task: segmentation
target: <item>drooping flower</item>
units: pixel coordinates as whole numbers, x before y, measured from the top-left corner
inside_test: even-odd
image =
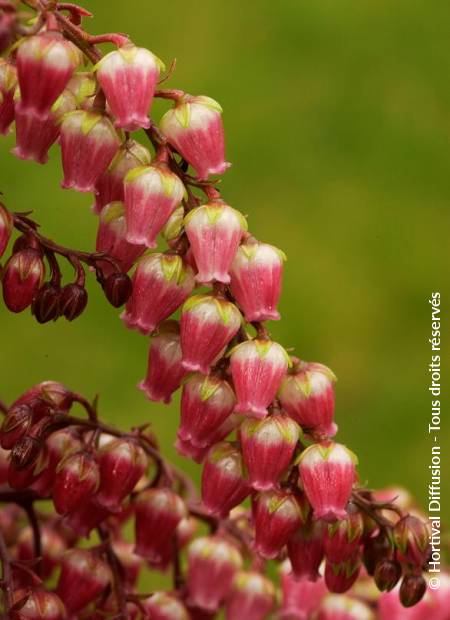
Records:
[[[287,353],[278,343],[268,340],[256,339],[244,342],[236,346],[231,353],[230,367],[238,400],[235,411],[257,418],[264,418],[267,414],[267,408],[272,402],[289,365],[289,359]]]
[[[313,444],[301,453],[299,463],[299,473],[302,486],[313,509],[315,518],[333,521],[347,518],[346,506],[349,500],[356,475],[355,468],[357,457],[343,445],[328,441]]]
[[[148,598],[142,601],[142,605],[146,612],[152,620],[192,620],[184,604],[175,596],[166,592],[156,592]]]
[[[135,131],[140,128],[147,128],[151,125],[148,115],[161,68],[165,67],[153,53],[146,49],[137,47],[132,44],[127,44],[111,52],[103,57],[96,66],[97,78],[103,90],[112,113],[116,117],[115,125],[127,131]]]
[[[152,253],[144,256],[138,263],[136,270],[133,276],[133,292],[121,317],[129,329],[135,329],[145,334],[151,333],[180,306],[189,296],[195,285],[194,276],[192,270],[179,255],[171,254]]]
[[[14,98],[17,81],[17,72],[15,66],[3,59],[0,59],[0,134],[5,135],[8,133],[10,126],[14,120],[15,116],[14,111]]]
[[[184,221],[185,231],[190,242],[193,254],[198,270],[196,280],[201,283],[208,283],[214,281],[225,283],[230,283],[229,271],[243,234],[247,229],[247,222],[240,212],[221,201],[217,200],[196,208],[189,212]]]
[[[259,242],[251,238],[239,247],[230,268],[231,282],[231,291],[243,312],[247,322],[274,320],[278,320],[280,315],[277,309],[281,291],[283,264],[286,257],[282,251],[271,245]]]
[[[356,552],[361,542],[364,531],[364,521],[361,514],[354,504],[350,503],[347,509],[347,516],[343,519],[339,520],[327,525],[324,532],[324,549],[327,560],[336,564],[344,561]]]
[[[56,509],[59,514],[64,515],[71,512],[79,506],[81,502],[94,495],[98,488],[99,484],[99,470],[94,458],[89,453],[80,451],[66,456],[59,464],[56,470],[56,474],[54,479],[52,497]]]
[[[199,180],[207,179],[210,175],[221,174],[231,165],[225,159],[224,135],[221,115],[222,110],[219,104],[211,98],[202,96],[193,97],[186,94],[175,106],[164,115],[160,123],[161,129],[168,139],[170,143],[195,169]]]
[[[244,618],[247,620],[264,620],[275,606],[275,588],[271,581],[263,575],[255,571],[239,571],[235,576],[232,585],[231,590],[226,600],[225,608],[226,620],[240,620]]]
[[[126,174],[124,182],[124,188],[127,231],[127,239],[130,243],[143,244],[150,248],[155,248],[157,244],[156,238],[163,228],[170,216],[181,203],[185,190],[181,180],[164,162],[156,161],[152,165],[136,167]]]
[[[182,364],[185,369],[191,371],[198,371],[207,375],[210,367],[236,334],[240,327],[242,318],[236,306],[232,303],[224,299],[210,295],[197,295],[192,297],[183,305],[181,317],[181,330]]]
[[[4,267],[2,278],[3,292],[3,297],[5,304],[10,311],[17,313],[21,312],[30,306],[44,279],[45,272],[45,268],[40,252],[34,249],[28,248],[13,254]]]
[[[287,544],[288,555],[291,563],[293,575],[298,579],[306,579],[312,582],[316,581],[320,578],[319,569],[324,556],[323,537],[324,528],[322,521],[311,521],[309,518],[294,534],[289,540]]]

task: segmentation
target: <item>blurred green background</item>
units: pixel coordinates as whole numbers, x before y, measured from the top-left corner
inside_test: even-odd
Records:
[[[83,3],[96,17],[85,25],[91,32],[124,31],[137,43],[149,47],[168,63],[176,56],[179,64],[168,85],[216,98],[223,105],[229,160],[234,163],[223,182],[224,198],[248,215],[253,234],[284,249],[288,256],[281,307],[282,321],[271,326],[273,336],[305,359],[327,363],[338,375],[336,412],[340,439],[359,455],[361,478],[376,487],[394,484],[407,485],[421,501],[427,497],[431,443],[427,430],[430,413],[428,377],[430,319],[429,294],[441,289],[444,317],[448,317],[449,142],[450,96],[449,3],[402,0],[288,0],[248,2],[229,0],[150,2],[146,0],[91,0]],[[38,326],[27,312],[16,316],[1,309],[1,396],[8,402],[34,383],[51,377],[89,395],[100,394],[100,414],[117,425],[151,422],[160,438],[164,453],[197,477],[200,468],[176,456],[173,448],[178,416],[178,396],[170,408],[148,402],[135,386],[145,373],[148,339],[124,328],[115,310],[107,304],[93,278],[89,278],[90,305],[79,321]],[[45,167],[17,160],[8,153],[13,143],[10,137],[1,144],[1,185],[7,206],[16,210],[34,210],[45,234],[76,248],[92,249],[97,223],[90,211],[91,197],[59,189],[60,163],[56,148]],[[447,392],[443,397],[442,453],[450,453]],[[443,508],[447,515],[450,504],[450,478],[443,481]],[[155,105],[155,119],[159,117],[166,104]]]

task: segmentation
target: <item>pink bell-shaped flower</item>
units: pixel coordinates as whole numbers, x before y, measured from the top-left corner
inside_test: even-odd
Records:
[[[348,513],[346,518],[327,525],[324,532],[324,549],[327,560],[333,563],[337,564],[346,560],[353,555],[358,549],[361,543],[364,531],[364,518],[354,504],[349,503],[347,510]],[[428,545],[428,535],[427,537],[427,547]]]
[[[338,519],[343,519],[347,517],[346,507],[349,500],[356,477],[356,471],[357,457],[346,446],[330,441],[313,444],[301,453],[299,461],[299,471],[301,484],[308,499],[313,509],[315,518],[332,522]]]
[[[294,534],[287,543],[288,556],[292,567],[292,572],[296,579],[306,579],[312,582],[316,581],[320,578],[319,569],[324,557],[323,535],[324,529],[322,521],[312,521],[308,519]]]
[[[185,606],[175,595],[164,592],[156,592],[148,598],[141,601],[145,611],[152,620],[192,620]]]
[[[94,497],[97,504],[101,507],[113,512],[117,512],[121,509],[121,505],[127,495],[131,493],[146,470],[148,462],[145,452],[135,441],[124,439],[116,439],[105,445],[99,452],[98,457],[100,472],[100,483],[98,491]]]
[[[283,262],[287,259],[282,251],[271,245],[259,242],[254,239],[250,239],[239,247],[230,268],[231,282],[231,291],[243,312],[247,322],[274,320],[279,320],[280,316],[277,308],[281,292]]]
[[[181,403],[181,419],[177,435],[181,440],[188,441],[199,447],[204,447],[208,445],[211,436],[233,411],[236,401],[234,393],[229,383],[217,376],[213,375],[205,376],[198,373],[192,375],[184,382]]]
[[[157,244],[156,239],[173,212],[181,203],[185,190],[180,178],[171,171],[165,162],[157,161],[151,165],[136,167],[125,175],[124,185],[127,232],[127,239],[130,243],[143,244],[150,248],[155,248]]]
[[[119,137],[110,120],[105,116],[94,111],[77,110],[66,115],[61,125],[60,132],[60,140],[64,178],[60,186],[66,189],[74,189],[81,192],[94,192],[96,183],[101,174],[106,170],[119,149],[120,142]]]
[[[358,551],[344,561],[333,563],[327,560],[325,566],[325,571],[324,576],[326,585],[329,591],[334,593],[341,594],[349,590],[356,581],[360,571],[361,565],[361,557],[359,551]]]
[[[261,493],[254,498],[252,507],[255,530],[255,550],[265,558],[270,559],[277,557],[281,550],[295,532],[304,522],[306,517],[304,504],[300,497],[286,491],[271,490]]]
[[[267,408],[273,401],[283,378],[287,371],[290,361],[286,351],[277,343],[269,340],[255,339],[250,341],[246,341],[236,346],[231,353],[230,367],[238,402],[234,411],[258,418],[264,418],[267,414]]]
[[[218,536],[209,536],[195,539],[188,547],[188,560],[187,579],[188,599],[189,603],[206,611],[213,612],[217,610],[230,592],[234,576],[242,566],[242,558],[235,546]]]
[[[172,545],[176,529],[182,519],[188,515],[184,502],[178,495],[168,488],[152,488],[139,493],[135,503],[136,520],[135,525],[136,542],[135,553],[148,560],[152,565],[157,566],[165,563],[166,557],[166,549],[172,550]]]
[[[231,509],[240,504],[249,494],[251,490],[246,479],[243,467],[242,456],[238,448],[227,442],[221,442],[213,446],[209,451],[203,467],[201,488],[202,492],[202,503],[209,513],[223,518],[227,517]]]
[[[158,326],[163,321],[182,305],[191,293],[195,285],[194,276],[192,270],[179,255],[171,254],[152,253],[144,256],[138,263],[133,276],[133,292],[121,316],[128,328],[137,330],[144,334],[152,333]]]
[[[66,456],[59,464],[56,470],[52,492],[53,501],[57,512],[62,515],[69,513],[76,509],[81,503],[91,496],[97,491],[99,484],[99,468],[93,457],[89,453],[80,451]]]
[[[126,239],[126,227],[124,206],[122,202],[112,202],[104,206],[100,214],[96,242],[96,251],[100,253],[106,253],[116,260],[120,267],[121,271],[125,273],[129,271],[138,258],[142,255],[146,248],[142,245],[136,245],[129,243]],[[105,277],[114,272],[114,267],[106,261],[102,261],[102,270]]]
[[[395,544],[397,551],[397,559],[403,564],[407,566],[420,567],[426,563],[430,547],[430,533],[426,523],[417,517],[408,514],[399,520],[394,527],[393,534]]]
[[[283,380],[278,396],[285,411],[302,426],[305,431],[309,431],[331,437],[337,432],[337,426],[333,423],[334,409],[334,384],[336,378],[332,371],[322,364],[304,362],[293,358],[294,365],[292,370]]]
[[[135,131],[141,128],[148,128],[150,124],[148,114],[153,98],[156,85],[158,81],[160,72],[165,67],[162,63],[153,53],[146,49],[137,47],[132,44],[127,44],[104,56],[96,65],[97,77],[100,85],[103,90],[112,113],[116,117],[115,126],[128,131]]]
[[[242,320],[239,310],[234,304],[224,299],[210,295],[197,295],[190,298],[183,306],[181,316],[181,331],[182,363],[184,368],[189,371],[197,371],[208,375],[209,369],[239,330]]]
[[[211,429],[210,434],[204,439],[206,440],[202,448],[188,440],[182,440],[179,436],[176,443],[176,450],[184,456],[192,459],[198,463],[202,463],[206,457],[209,450],[213,445],[226,439],[231,433],[235,431],[242,422],[242,416],[232,413],[225,420],[220,426]]]
[[[115,201],[124,201],[125,196],[124,183],[125,176],[132,169],[150,164],[151,159],[150,152],[142,145],[134,140],[130,139],[121,145],[116,155],[106,171],[101,174],[96,183],[95,188],[95,204],[93,208],[94,213],[99,214],[105,205]]]
[[[49,113],[45,118],[37,117],[34,112],[23,108],[21,101],[17,102],[15,108],[16,140],[16,146],[11,152],[20,159],[29,160],[33,160],[41,164],[48,162],[48,151],[57,139],[60,132],[60,124],[64,115],[76,109],[76,104],[75,97],[70,91],[66,90],[60,96],[53,105]]]
[[[273,583],[265,576],[255,571],[239,571],[235,576],[232,585],[231,590],[226,600],[225,609],[225,616],[227,620],[260,620],[266,619],[275,605],[276,595]]]
[[[225,283],[230,283],[229,271],[243,234],[247,229],[247,222],[241,213],[219,200],[215,200],[205,205],[196,208],[189,212],[184,221],[184,227],[192,249],[193,254],[198,270],[196,280],[201,283],[208,283],[214,281]]]
[[[5,135],[8,133],[10,126],[14,120],[15,116],[14,111],[14,98],[17,82],[17,72],[15,66],[0,58],[0,134]]]
[[[27,248],[12,255],[4,267],[2,276],[3,294],[3,298],[6,306],[12,312],[19,313],[29,307],[42,284],[45,274],[45,267],[40,254],[37,250],[31,248]]]
[[[161,119],[160,128],[167,138],[169,142],[196,171],[199,180],[205,180],[211,175],[222,175],[230,165],[225,159],[224,133],[221,115],[223,110],[218,103],[209,97],[185,95]]]
[[[31,112],[41,119],[45,119],[52,106],[64,90],[77,66],[82,60],[81,52],[69,41],[63,38],[62,34],[52,31],[25,38],[18,48],[16,60],[22,110]]]
[[[317,617],[317,612],[327,591],[324,580],[310,581],[306,578],[298,579],[290,572],[289,560],[282,564],[281,577],[282,601],[280,613],[280,620],[307,620]]]
[[[285,414],[278,414],[269,416],[261,420],[253,419],[246,419],[241,426],[239,435],[241,443],[244,462],[248,471],[250,485],[255,489],[261,491],[275,488],[279,480],[290,464],[300,435],[300,430],[297,424]]]
[[[11,235],[13,227],[13,220],[12,216],[8,210],[0,202],[0,258],[2,257],[8,245]]]
[[[373,612],[369,605],[355,598],[346,595],[328,594],[323,600],[317,618],[320,620],[376,620]],[[399,605],[402,613],[398,617],[394,616],[385,617],[381,616],[382,620],[407,620],[407,616],[402,614],[407,610]]]
[[[86,549],[71,549],[63,556],[61,564],[61,571],[57,585],[56,592],[63,602],[67,610],[70,614],[74,614],[81,610],[96,599],[108,586],[112,581],[111,571],[107,563],[103,560],[96,553]]]
[[[180,386],[182,380],[186,373],[181,364],[181,357],[182,357],[178,322],[172,320],[164,323],[160,326],[158,334],[151,338],[148,359],[148,367],[146,379],[141,381],[138,386],[147,396],[150,400],[158,402],[162,401],[167,404],[171,402],[172,395]]]

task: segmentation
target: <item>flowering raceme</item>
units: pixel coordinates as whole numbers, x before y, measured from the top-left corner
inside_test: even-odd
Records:
[[[202,466],[200,496],[187,474],[164,457],[148,424],[125,432],[100,420],[97,403],[55,381],[44,381],[25,391],[9,406],[0,402],[4,417],[0,429],[0,556],[3,568],[0,609],[4,620],[208,620],[225,615],[226,620],[362,620],[403,618],[445,620],[450,602],[450,577],[443,572],[441,592],[426,590],[425,570],[430,556],[430,531],[410,497],[397,490],[371,491],[358,484],[357,457],[344,445],[335,441],[335,375],[327,366],[295,357],[272,337],[266,322],[280,319],[279,306],[285,257],[283,251],[251,235],[246,218],[220,195],[217,177],[227,170],[222,107],[212,98],[159,87],[163,65],[155,54],[121,34],[89,35],[81,23],[91,13],[73,3],[24,2],[37,11],[33,19],[8,0],[0,1],[0,134],[15,130],[15,156],[44,164],[57,148],[62,153],[63,187],[92,194],[97,233],[94,250],[88,252],[65,247],[42,235],[30,213],[13,213],[0,203],[1,284],[5,305],[13,314],[29,309],[39,323],[79,317],[87,306],[86,276],[92,271],[111,306],[122,307],[122,324],[148,337],[147,371],[138,386],[152,402],[169,403],[181,391],[176,450]],[[138,592],[146,571],[171,572],[173,585],[168,591]],[[156,98],[173,102],[160,119],[149,116]],[[66,282],[60,262],[66,259],[74,269],[74,278]],[[273,578],[275,562],[280,562],[280,589]],[[110,43],[115,48],[104,55],[99,45]]]

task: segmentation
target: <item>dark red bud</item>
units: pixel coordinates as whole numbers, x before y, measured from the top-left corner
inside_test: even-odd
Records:
[[[42,283],[45,272],[45,268],[40,253],[34,249],[29,248],[20,251],[10,257],[5,267],[3,275],[3,296],[5,304],[10,311],[17,313],[21,312],[30,306]]]
[[[60,312],[67,320],[71,321],[81,315],[87,305],[88,295],[85,289],[77,284],[73,283],[67,285],[62,288],[60,296]]]
[[[21,438],[14,446],[11,452],[11,457],[10,461],[13,468],[17,470],[21,470],[34,464],[38,458],[42,447],[42,443],[38,438],[28,435]]]
[[[385,532],[381,531],[378,535],[367,540],[364,545],[363,558],[364,564],[369,575],[373,576],[377,564],[383,559],[391,557],[393,552],[393,546]]]
[[[393,589],[401,577],[402,573],[401,565],[393,560],[385,559],[377,564],[374,575],[374,579],[377,586],[380,591],[389,591]]]
[[[34,235],[25,233],[19,236],[15,241],[13,245],[13,254],[29,248],[35,249],[37,251],[42,255],[42,249],[38,240]]]
[[[103,284],[102,284],[105,295],[110,303],[115,307],[120,307],[128,300],[132,292],[132,285],[131,280],[126,274],[117,272],[107,277]]]
[[[400,587],[400,601],[404,607],[411,607],[417,604],[424,596],[426,589],[426,581],[422,575],[409,574],[404,577]]]
[[[56,320],[60,315],[60,303],[61,289],[50,282],[43,285],[37,294],[32,305],[32,312],[38,322],[43,323]]]
[[[33,410],[28,404],[22,404],[14,407],[10,410],[4,419],[0,431],[0,444],[2,448],[9,450],[27,433],[31,425],[33,417]]]

